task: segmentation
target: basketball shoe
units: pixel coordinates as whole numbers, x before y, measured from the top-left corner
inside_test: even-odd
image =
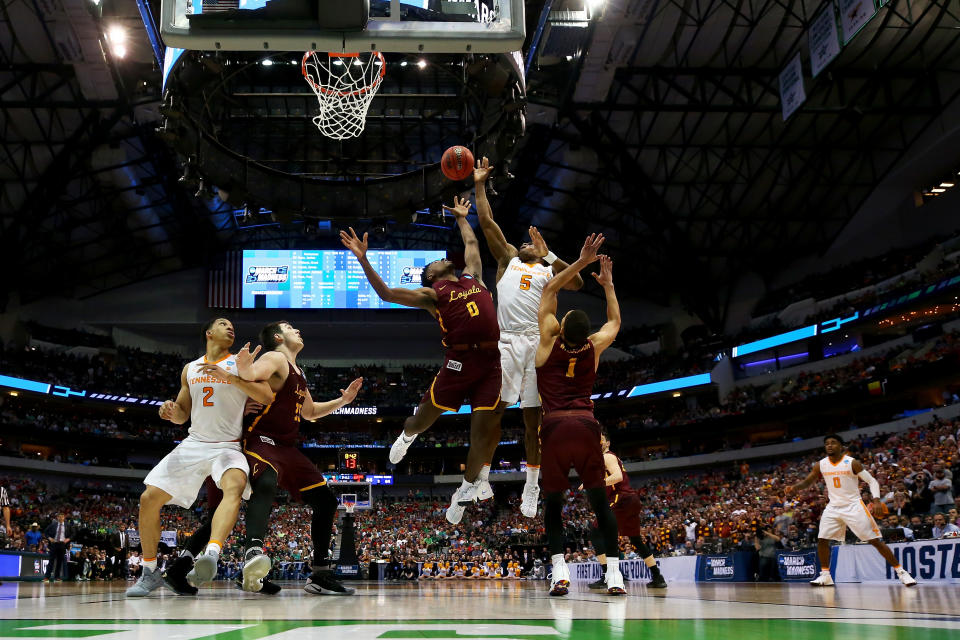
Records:
[[[269,574],[271,566],[271,561],[269,556],[265,555],[261,547],[252,547],[246,551],[244,564],[242,570],[243,581],[242,582],[243,591],[260,592],[263,586],[262,580]]]
[[[452,524],[459,524],[465,511],[466,506],[477,500],[480,480],[479,479],[473,483],[465,486],[462,484],[452,496],[450,505],[446,511],[446,519]]]
[[[195,587],[200,587],[208,583],[213,581],[216,577],[218,569],[218,556],[208,552],[204,552],[195,559],[193,568],[187,575],[187,581]]]
[[[900,580],[905,586],[910,587],[914,586],[918,583],[915,578],[901,567],[896,570],[897,575]]]
[[[626,594],[623,577],[619,570],[613,571],[608,570],[607,577],[607,593],[610,595],[624,595]]]
[[[416,435],[412,436],[408,438],[402,430],[401,433],[391,447],[389,455],[389,461],[393,464],[399,464],[405,456],[410,446],[416,438]]]
[[[159,569],[151,569],[143,567],[141,576],[134,585],[127,589],[125,593],[126,597],[145,597],[158,588],[163,585],[163,581]]]
[[[304,589],[308,593],[315,595],[353,595],[356,590],[346,587],[336,580],[331,570],[327,569],[314,570],[309,577]]]
[[[560,596],[565,595],[569,592],[570,578],[569,570],[561,555],[559,559],[554,561],[552,574],[550,596]]]
[[[163,580],[170,589],[178,595],[197,595],[198,589],[187,581],[187,575],[193,566],[193,560],[191,556],[187,555],[182,555],[174,560],[162,575]]]
[[[531,484],[527,483],[524,487],[520,509],[521,512],[525,517],[532,518],[536,517],[537,512],[540,489],[537,484]]]
[[[821,570],[820,574],[817,578],[809,583],[813,586],[820,587],[824,587],[835,586],[834,582],[829,571],[830,570]]]

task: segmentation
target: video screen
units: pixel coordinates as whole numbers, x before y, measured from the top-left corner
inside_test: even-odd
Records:
[[[370,285],[357,259],[348,250],[244,250],[242,264],[242,307],[272,309],[382,309],[407,307],[382,301]],[[424,267],[433,261],[447,257],[445,251],[371,250],[366,256],[388,287],[421,288],[421,274]]]

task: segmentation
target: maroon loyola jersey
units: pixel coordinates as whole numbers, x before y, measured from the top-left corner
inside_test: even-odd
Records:
[[[558,337],[548,358],[544,364],[537,368],[537,384],[545,415],[558,410],[593,410],[593,403],[590,398],[596,376],[596,358],[594,346],[589,340],[579,348],[569,349],[564,346],[562,339]]]
[[[624,469],[622,461],[617,457],[615,456],[621,472],[622,481],[614,485],[610,485],[606,486],[606,491],[609,502],[614,503],[616,502],[621,494],[632,494],[635,492],[631,489],[629,479]]]
[[[499,327],[492,295],[476,278],[465,274],[458,280],[441,280],[433,283],[432,288],[437,292],[437,318],[443,332],[443,345],[449,347],[453,345],[495,342],[499,340]]]
[[[275,393],[273,402],[265,406],[257,413],[245,416],[245,437],[263,436],[272,440],[278,445],[295,446],[299,438],[300,414],[307,391],[306,378],[288,361],[289,372],[282,388]]]

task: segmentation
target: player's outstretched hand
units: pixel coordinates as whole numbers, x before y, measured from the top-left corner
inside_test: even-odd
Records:
[[[599,274],[595,273],[592,274],[596,281],[602,286],[612,286],[613,283],[612,278],[612,261],[607,255],[600,255],[599,257],[601,269]]]
[[[362,385],[363,377],[359,377],[350,383],[346,389],[341,389],[341,399],[347,404],[353,403]]]
[[[458,218],[466,217],[470,211],[471,203],[467,198],[461,198],[455,195],[454,200],[454,204],[453,208],[443,205],[443,209],[450,212]]]
[[[223,382],[228,382],[230,379],[230,374],[219,366],[215,364],[206,363],[199,366],[199,374],[212,377]]]
[[[173,400],[167,400],[159,407],[159,416],[165,420],[172,420],[175,416],[179,407]]]
[[[490,166],[488,158],[484,156],[481,160],[477,160],[473,175],[475,184],[477,184],[485,182],[495,167]]]
[[[365,256],[368,246],[368,233],[364,232],[362,239],[358,236],[353,228],[349,226],[349,234],[343,230],[340,231],[340,238],[343,245],[348,249],[359,259]]]
[[[250,344],[248,341],[239,351],[236,356],[236,361],[238,372],[241,378],[246,378],[245,374],[249,373],[249,367],[253,365],[254,360],[261,350],[261,345],[257,345],[253,352],[250,351]]]
[[[545,241],[539,231],[535,226],[530,226],[528,231],[531,239],[531,243],[541,258],[546,256],[550,252]]]
[[[584,260],[588,263],[594,262],[597,258],[598,252],[605,239],[602,233],[595,234],[591,234],[586,238],[580,254],[580,259]]]

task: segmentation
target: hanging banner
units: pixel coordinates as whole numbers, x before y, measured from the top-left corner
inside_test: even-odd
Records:
[[[848,44],[860,29],[876,14],[877,10],[873,0],[838,0],[838,7],[840,15],[844,44]]]
[[[834,3],[830,3],[812,22],[808,34],[808,42],[809,46],[812,76],[815,77],[839,54],[841,49],[839,33],[836,17],[836,7]]]
[[[802,67],[799,51],[779,75],[779,85],[782,107],[783,120],[786,121],[802,104],[806,98],[803,82]]]

